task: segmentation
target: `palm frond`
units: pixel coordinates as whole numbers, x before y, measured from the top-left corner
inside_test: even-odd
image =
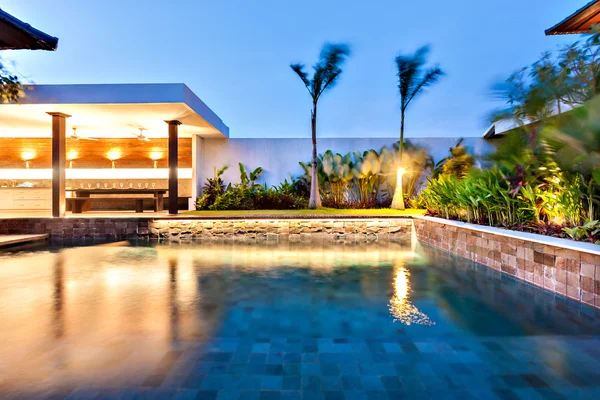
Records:
[[[440,78],[445,74],[439,67],[434,67],[427,70],[422,78],[413,89],[406,103],[407,106],[412,100],[414,98],[421,93],[423,89],[434,84],[438,82]]]
[[[305,64],[294,63],[296,64],[290,64],[290,68],[298,75],[308,89],[309,85],[310,87],[310,82],[308,78],[308,74],[304,71]]]

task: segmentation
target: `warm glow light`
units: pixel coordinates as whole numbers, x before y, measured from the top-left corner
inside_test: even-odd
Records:
[[[162,179],[168,179],[169,172],[168,168],[160,168],[156,169],[148,168],[126,168],[117,170],[107,169],[82,169],[70,169],[66,170],[66,179]],[[35,180],[52,179],[52,169],[0,169],[0,179],[11,179],[18,180],[31,179]],[[178,179],[192,179],[192,168],[181,168],[178,171]]]
[[[67,160],[71,161],[77,159],[78,157],[78,152],[74,150],[72,150],[67,153]]]
[[[107,158],[112,161],[114,162],[116,160],[120,159],[122,155],[121,151],[118,149],[112,149],[108,152],[107,153]]]
[[[163,156],[162,152],[155,150],[154,150],[150,153],[150,157],[154,162],[154,168],[157,168],[157,161],[163,157]]]
[[[35,158],[35,152],[31,151],[24,151],[21,153],[21,157],[23,161],[29,161]]]
[[[399,169],[398,167],[397,173],[400,175],[404,175],[406,173],[406,169],[405,169],[401,167]]]
[[[29,169],[30,167],[30,160],[31,160],[36,157],[34,156],[36,155],[35,152],[31,151],[24,151],[21,153],[21,157],[24,162],[25,160],[25,165],[26,169]]]
[[[121,158],[122,153],[121,152],[119,149],[113,149],[108,152],[107,153],[107,157],[111,162],[111,166],[114,170],[115,166],[115,160],[117,160],[120,158]]]

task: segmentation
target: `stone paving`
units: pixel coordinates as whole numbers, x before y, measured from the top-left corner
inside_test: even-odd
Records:
[[[255,245],[158,246],[157,248],[96,248],[67,250],[30,259],[31,266],[0,282],[0,318],[4,321],[4,331],[0,332],[0,353],[9,353],[37,329],[49,329],[43,339],[36,339],[32,353],[12,363],[8,374],[0,375],[0,398],[145,399],[596,399],[600,393],[600,313],[594,309],[526,284],[500,272],[428,247],[419,250],[415,259],[402,243],[380,248],[378,244],[349,245],[330,258],[329,245],[292,244],[291,248],[268,248],[264,254],[275,254],[272,258],[254,254],[262,248]],[[38,325],[47,313],[45,303],[16,313],[5,304],[20,304],[11,282],[17,282],[22,273],[35,293],[25,292],[30,302],[45,301],[55,309],[54,323]],[[46,300],[43,289],[47,278],[43,266],[60,266],[62,272],[47,283],[64,288]],[[431,323],[415,323],[423,320],[399,319],[403,313],[426,315]],[[10,329],[23,329],[19,337]],[[5,335],[16,338],[9,344]],[[21,314],[38,312],[35,317]]]

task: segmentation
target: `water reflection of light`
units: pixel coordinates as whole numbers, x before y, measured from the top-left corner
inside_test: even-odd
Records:
[[[394,320],[402,323],[406,325],[417,324],[430,326],[435,324],[435,322],[431,321],[427,315],[422,312],[410,302],[410,272],[404,267],[402,259],[397,262],[394,281],[394,295],[390,301],[389,308],[390,312],[394,318]]]

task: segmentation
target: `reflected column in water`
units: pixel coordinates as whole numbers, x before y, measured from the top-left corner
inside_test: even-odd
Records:
[[[179,338],[179,309],[177,295],[177,272],[178,264],[177,259],[174,257],[169,259],[169,294],[170,316],[170,334],[172,342],[176,342]]]
[[[431,321],[427,315],[422,312],[410,302],[410,271],[404,266],[405,261],[402,257],[396,261],[394,275],[394,293],[389,304],[389,309],[395,321],[401,322],[406,325],[416,324],[423,325],[435,325],[435,322]]]
[[[61,338],[64,334],[65,327],[64,316],[64,254],[62,253],[56,254],[53,269],[53,308],[52,329],[54,333],[54,337],[57,339]]]

